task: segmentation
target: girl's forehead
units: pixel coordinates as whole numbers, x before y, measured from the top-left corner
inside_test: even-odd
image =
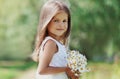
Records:
[[[56,13],[57,14],[62,13],[66,13],[66,14],[68,13],[63,10],[61,10]]]
[[[63,17],[61,16],[66,17],[64,16],[68,17],[68,14],[64,11],[58,11],[55,15],[54,17],[60,17],[58,16]]]

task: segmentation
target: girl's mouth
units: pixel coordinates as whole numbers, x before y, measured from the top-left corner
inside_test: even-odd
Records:
[[[57,29],[55,30],[60,30],[61,31],[65,29]]]

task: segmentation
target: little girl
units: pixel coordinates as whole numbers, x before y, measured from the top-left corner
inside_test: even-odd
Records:
[[[36,75],[36,79],[68,79],[68,77],[72,78],[73,79],[77,79],[79,78],[75,76],[73,72],[71,72],[70,68],[67,67],[67,63],[66,59],[67,53],[68,43],[67,45],[69,35],[70,35],[71,24],[71,20],[69,8],[62,2],[57,0],[51,0],[53,1],[49,1],[44,4],[41,11],[39,24],[37,36],[35,49],[33,55],[33,59],[39,63],[38,66]]]

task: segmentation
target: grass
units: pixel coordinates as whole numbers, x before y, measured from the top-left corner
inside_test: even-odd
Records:
[[[16,77],[17,77],[20,72],[21,71],[10,69],[0,68],[0,79],[12,79]]]
[[[0,79],[13,79],[20,75],[21,73],[30,68],[35,66],[34,62],[30,62],[20,61],[0,61]]]
[[[119,79],[120,71],[120,64],[113,64],[101,62],[97,63],[99,62],[91,62],[89,63],[88,64],[88,65],[91,69],[91,71],[82,75],[80,78],[81,79]],[[20,74],[24,72],[32,67],[36,67],[35,63],[33,62],[28,62],[18,61],[10,62],[2,61],[4,62],[0,62],[0,79],[13,79],[20,75]]]
[[[91,71],[82,75],[80,79],[119,79],[120,73],[120,64],[116,64],[104,63],[90,63],[89,65],[91,69]]]

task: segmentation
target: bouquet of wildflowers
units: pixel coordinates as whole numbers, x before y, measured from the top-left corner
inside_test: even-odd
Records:
[[[76,76],[80,76],[81,74],[85,72],[89,72],[89,70],[86,66],[87,64],[87,60],[85,56],[79,53],[81,52],[73,50],[69,52],[67,57],[68,67],[70,67],[72,71],[73,72],[74,72]]]

